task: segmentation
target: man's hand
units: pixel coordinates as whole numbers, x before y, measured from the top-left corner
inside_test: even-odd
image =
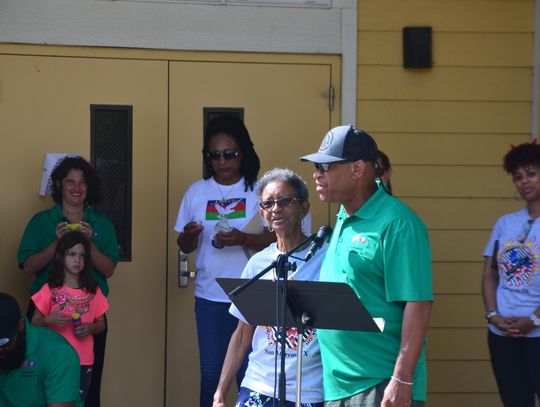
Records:
[[[391,379],[384,392],[383,399],[381,403],[381,407],[408,407],[411,405],[412,395],[412,385],[403,384]]]

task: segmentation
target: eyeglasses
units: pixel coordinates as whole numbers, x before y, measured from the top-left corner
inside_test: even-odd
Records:
[[[349,163],[353,161],[347,160],[342,160],[344,161],[340,161],[331,163],[314,163],[314,165],[316,169],[316,171],[319,171],[325,173],[329,171],[332,165],[336,164],[340,164]]]
[[[206,157],[211,160],[213,161],[217,161],[218,160],[223,156],[224,160],[229,161],[233,160],[237,158],[239,154],[239,150],[231,149],[227,149],[223,151],[210,151],[206,153]]]
[[[293,204],[294,201],[300,201],[300,199],[298,198],[293,197],[291,198],[282,198],[278,200],[268,200],[264,201],[259,204],[262,209],[266,211],[270,211],[276,204],[280,207],[282,208],[289,207]]]

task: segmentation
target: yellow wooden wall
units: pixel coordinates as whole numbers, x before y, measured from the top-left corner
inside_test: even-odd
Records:
[[[517,144],[530,139],[534,0],[358,0],[358,52],[357,125],[373,134],[394,165],[393,191],[418,212],[428,225],[433,249],[435,304],[429,331],[428,354],[429,371],[428,406],[494,407],[501,406],[491,370],[486,342],[486,326],[480,288],[483,249],[495,220],[502,214],[520,207],[509,178],[500,167],[501,159],[511,144]],[[402,27],[416,25],[433,27],[433,69],[411,70],[402,68]]]

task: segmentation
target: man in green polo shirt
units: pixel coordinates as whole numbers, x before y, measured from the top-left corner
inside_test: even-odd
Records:
[[[347,282],[362,301],[371,315],[385,320],[385,326],[382,333],[328,330],[318,330],[323,364],[325,405],[329,407],[380,406],[404,407],[425,405],[427,377],[425,357],[425,337],[432,305],[431,251],[426,226],[413,211],[376,183],[377,145],[369,134],[352,126],[340,126],[330,130],[324,138],[317,153],[304,156],[300,160],[314,162],[316,169],[314,176],[317,191],[322,201],[340,203],[341,207],[321,271],[321,281]]]
[[[16,300],[8,294],[0,292],[0,407],[82,407],[79,394],[80,365],[78,355],[68,342],[59,334],[47,328],[33,326],[22,316]]]

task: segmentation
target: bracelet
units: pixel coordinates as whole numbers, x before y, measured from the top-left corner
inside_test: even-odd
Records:
[[[413,385],[413,382],[408,382],[400,379],[394,376],[391,376],[391,379],[399,383],[400,384],[411,386]]]
[[[485,315],[485,319],[489,322],[491,318],[492,318],[499,315],[498,311],[496,310],[488,310]]]

